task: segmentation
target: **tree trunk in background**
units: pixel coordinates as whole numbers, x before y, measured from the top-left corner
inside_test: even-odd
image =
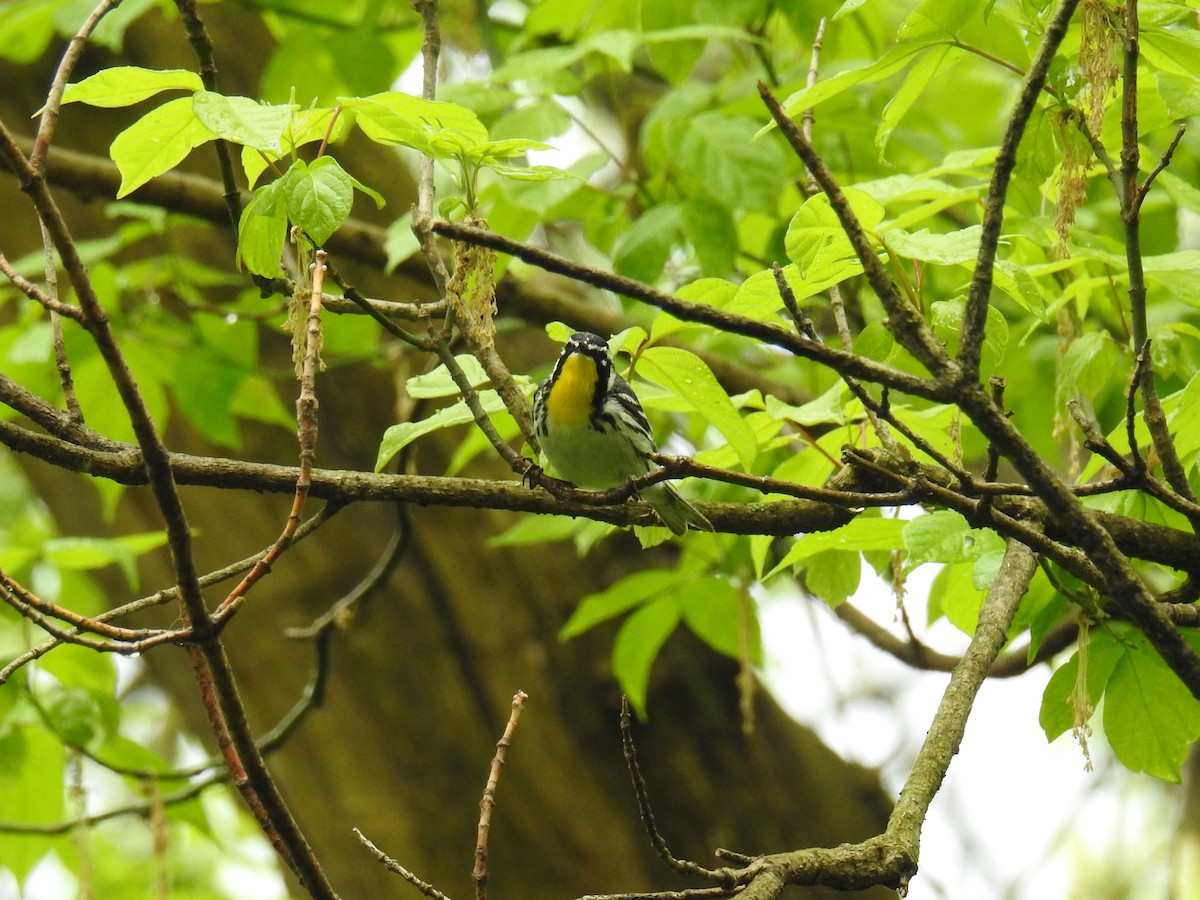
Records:
[[[561,644],[556,634],[581,598],[635,567],[671,563],[664,551],[642,553],[630,539],[612,541],[581,560],[568,543],[532,549],[489,549],[486,541],[516,519],[493,511],[404,508],[411,544],[393,574],[335,641],[326,702],[270,761],[287,797],[336,888],[345,899],[415,896],[414,890],[377,864],[350,832],[355,826],[418,875],[459,899],[469,896],[479,798],[515,690],[531,695],[501,780],[491,832],[490,873],[494,898],[559,899],[590,893],[692,887],[658,863],[644,835],[625,768],[617,725],[618,693],[607,662],[613,627]],[[888,809],[874,775],[842,761],[759,692],[753,734],[743,735],[732,662],[678,634],[655,663],[648,722],[637,727],[642,762],[661,830],[677,855],[713,865],[713,847],[752,853],[859,840],[883,830]],[[224,634],[253,727],[264,732],[295,702],[308,676],[312,650],[282,634],[286,627],[306,625],[368,572],[398,525],[394,509],[363,505],[343,511],[314,537],[287,552]],[[383,429],[392,421],[393,389],[379,369],[360,366],[321,375],[319,466],[370,469]],[[282,528],[291,497],[184,489],[201,571],[216,568],[268,546]],[[266,42],[231,5],[201,6],[216,44],[224,91],[249,93],[265,53],[245,53],[250,41]],[[85,480],[30,461],[28,470],[67,534],[96,534],[102,520]],[[193,66],[178,25],[152,19],[132,30],[121,63],[164,67]],[[168,646],[146,656],[156,678],[171,691],[195,733],[207,733],[184,654]],[[0,179],[1,246],[14,257],[39,245],[36,222],[10,176]],[[111,113],[70,107],[60,131],[62,145],[104,155],[115,130]],[[3,69],[0,110],[8,123],[20,123],[41,105],[46,79],[35,83],[27,70]],[[293,464],[297,450],[283,431],[249,426],[245,457]],[[162,528],[147,490],[130,490],[121,503],[115,533]],[[93,237],[109,229],[98,202],[83,205],[58,192],[78,237]],[[352,281],[380,296],[409,300],[416,287],[339,264]],[[375,187],[410,182],[394,160],[387,169],[354,171]],[[143,586],[152,591],[171,582],[163,559],[143,565]],[[500,347],[516,368],[549,359],[543,342],[537,351]],[[178,424],[168,435],[171,448],[205,452]],[[98,50],[77,78],[109,62]],[[211,175],[211,153],[199,152],[198,167]],[[406,207],[391,189],[390,215]],[[233,257],[227,244],[212,247],[222,261]],[[176,610],[166,606],[152,617],[169,622]],[[111,580],[114,601],[126,599],[126,590]],[[221,49],[241,47],[240,61]],[[441,472],[434,461],[420,470]]]

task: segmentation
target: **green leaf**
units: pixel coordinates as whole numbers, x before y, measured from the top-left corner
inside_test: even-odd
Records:
[[[638,717],[645,719],[650,668],[660,649],[680,622],[680,613],[675,597],[666,597],[648,604],[633,614],[623,623],[614,643],[612,655],[613,670],[622,689]]]
[[[790,222],[785,238],[785,248],[789,257],[796,265],[799,274],[805,283],[833,284],[862,272],[861,264],[825,194],[820,193],[806,201]],[[854,189],[847,189],[844,193],[863,228],[869,233],[882,221],[885,214],[883,207],[869,195]],[[798,299],[816,292],[811,290],[797,295]]]
[[[753,663],[758,661],[761,649],[756,620],[751,613],[749,598],[745,597],[726,579],[711,576],[687,583],[686,590],[680,591],[680,604],[683,622],[694,633],[717,652],[738,660],[748,656]],[[753,633],[745,634],[745,629],[752,629]]]
[[[374,471],[380,471],[396,453],[418,438],[444,428],[473,422],[473,415],[465,403],[461,401],[455,405],[442,409],[427,417],[416,422],[406,422],[391,426],[385,431],[380,447]],[[495,391],[479,391],[479,399],[485,411],[490,414],[506,411],[503,402]]]
[[[1187,688],[1165,663],[1140,631],[1130,629],[1122,634],[1123,654],[1114,669],[1105,689],[1104,720],[1105,733],[1115,754],[1127,768],[1173,782],[1180,782],[1182,764],[1193,741],[1200,737],[1200,706]]]
[[[909,64],[916,55],[936,41],[929,40],[893,46],[874,62],[861,68],[849,70],[822,80],[791,95],[782,104],[786,112],[792,117],[798,119],[805,110],[813,108],[858,84],[877,81],[896,73]],[[759,130],[759,135],[776,126],[772,123]]]
[[[724,276],[733,271],[738,247],[738,236],[733,217],[727,208],[706,199],[700,198],[689,201],[684,207],[682,219],[683,232],[695,252],[703,271],[710,274]]]
[[[0,732],[0,820],[31,824],[61,821],[65,813],[65,753],[62,743],[44,727],[24,726]],[[50,839],[0,833],[0,857],[18,880],[23,880],[52,845]]]
[[[904,547],[903,532],[907,522],[900,519],[861,516],[842,526],[829,532],[811,532],[796,540],[782,560],[768,573],[767,578],[783,570],[820,553],[831,550],[848,551],[893,550]]]
[[[1200,114],[1200,81],[1193,72],[1186,75],[1163,71],[1158,71],[1155,75],[1157,88],[1171,118],[1176,120],[1185,119]],[[1162,172],[1159,177],[1169,173]]]
[[[477,148],[488,141],[487,130],[472,111],[456,104],[424,100],[400,92],[391,91],[360,98],[338,98],[342,105],[355,111],[357,124],[370,140],[384,144],[398,144],[410,147],[437,158],[452,158]]]
[[[825,550],[810,557],[805,567],[805,585],[811,593],[833,608],[845,602],[859,587],[862,569],[862,559],[858,553],[849,553],[838,550]]]
[[[931,321],[938,337],[944,341],[951,352],[957,352],[958,340],[961,333],[965,312],[965,300],[958,298],[953,300],[933,302],[930,307]],[[1008,345],[1009,329],[1007,321],[999,309],[989,304],[986,314],[986,324],[984,344],[986,367],[993,367],[1002,362]]]
[[[646,283],[653,283],[658,280],[673,249],[682,242],[682,212],[679,205],[664,203],[650,209],[621,234],[613,249],[613,268],[618,274]]]
[[[116,541],[103,538],[81,537],[63,537],[46,541],[43,545],[43,552],[46,559],[57,566],[79,570],[90,570],[101,569],[113,564],[119,565],[130,581],[130,587],[136,589],[136,557],[130,550]]]
[[[80,688],[63,688],[53,692],[44,706],[48,723],[55,733],[67,744],[82,747],[88,746],[107,731],[105,716],[95,696],[87,690]]]
[[[203,349],[198,349],[188,354],[186,363],[178,368],[171,383],[172,392],[183,415],[205,437],[222,446],[238,448],[241,436],[231,407],[245,370]]]
[[[781,146],[773,140],[754,140],[758,122],[749,118],[733,117],[717,110],[700,114],[691,120],[677,148],[673,174],[682,189],[690,198],[708,198],[729,212],[752,209],[774,212],[778,204],[780,172],[787,170],[788,161]]]
[[[444,363],[429,372],[408,378],[405,386],[407,394],[414,399],[427,399],[458,395],[460,390]],[[476,357],[471,354],[459,354],[454,357],[473,388],[489,382],[489,377]]]
[[[113,694],[116,687],[116,671],[111,655],[99,654],[93,650],[76,645],[64,645],[43,658],[42,666],[64,687],[77,687],[97,693]],[[73,603],[73,608],[79,609]]]
[[[641,376],[673,392],[689,402],[696,411],[724,436],[735,450],[744,469],[750,471],[757,453],[757,443],[752,430],[742,418],[706,363],[694,354],[681,348],[661,347],[650,347],[643,352],[638,363],[638,371]]]
[[[105,69],[77,83],[68,84],[62,99],[63,104],[79,102],[98,107],[122,107],[132,105],[166,90],[185,90],[193,92],[202,90],[203,84],[198,74],[188,70],[154,70],[131,66],[122,66]]]
[[[19,65],[34,63],[43,54],[56,33],[54,17],[55,5],[47,3],[43,0],[12,0],[0,6],[0,57]]]
[[[275,155],[282,153],[282,136],[294,111],[291,105],[266,105],[247,97],[231,96],[200,90],[190,99],[195,116],[205,127],[218,136],[231,142]]]
[[[353,186],[351,178],[332,156],[323,156],[308,164],[299,158],[294,162],[284,179],[284,193],[288,217],[294,225],[302,227],[316,245],[322,245],[328,238],[348,217],[353,204]]]
[[[914,518],[904,526],[902,534],[905,547],[909,553],[908,567],[913,568],[927,562],[954,563],[972,562],[984,554],[1003,549],[1003,540],[994,531],[971,528],[964,517],[955,511],[940,510]]]
[[[420,243],[412,229],[412,212],[407,212],[390,224],[387,229],[384,246],[387,257],[385,271],[390,274],[402,263],[420,251]]]
[[[943,234],[932,234],[924,230],[912,234],[899,230],[888,230],[882,235],[890,248],[902,257],[919,260],[939,265],[952,265],[973,262],[980,248],[981,226],[974,225],[955,232]]]
[[[993,280],[996,287],[1005,293],[1027,311],[1042,319],[1046,316],[1046,301],[1033,277],[1025,267],[1007,260],[997,260],[993,272]]]
[[[884,161],[888,141],[901,120],[919,98],[931,81],[945,68],[949,68],[961,58],[961,51],[949,45],[939,45],[931,48],[921,56],[908,72],[898,91],[894,94],[885,107],[876,132],[875,141],[880,162]]]
[[[1050,742],[1075,726],[1074,694],[1079,675],[1080,655],[1078,649],[1068,661],[1055,671],[1044,689],[1039,721]],[[1114,638],[1110,626],[1103,629],[1092,628],[1085,654],[1087,663],[1085,690],[1092,709],[1098,705],[1112,673],[1124,655],[1124,648],[1119,640]]]
[[[1083,387],[1081,383],[1085,373],[1094,365],[1109,342],[1106,334],[1101,331],[1089,331],[1073,341],[1059,364],[1055,389],[1055,411],[1065,412],[1067,402],[1075,396]]]
[[[502,533],[488,540],[488,546],[493,547],[520,546],[530,546],[571,539],[579,529],[579,523],[573,519],[561,516],[529,516],[522,519]]]
[[[175,167],[196,147],[213,139],[217,136],[198,120],[193,111],[192,98],[185,97],[172,100],[153,110],[116,136],[110,147],[109,154],[123,176],[116,197],[124,197],[153,178]]]
[[[978,622],[979,613],[986,593],[975,584],[973,574],[974,566],[970,564],[945,565],[934,578],[930,588],[928,603],[931,622],[940,614],[945,616],[950,623],[967,635],[973,635]]]
[[[251,201],[243,211],[239,225],[237,257],[237,262],[253,273],[267,277],[278,277],[282,275],[281,257],[287,233],[287,217],[284,181],[276,181],[257,189]]]
[[[903,41],[924,40],[938,38],[953,38],[980,8],[978,0],[924,0],[908,16],[898,32],[898,38]]]
[[[678,587],[685,576],[674,570],[652,569],[633,573],[620,579],[606,590],[585,597],[559,632],[559,639],[564,640],[574,637],[587,631],[599,624],[654,599],[673,593]]]

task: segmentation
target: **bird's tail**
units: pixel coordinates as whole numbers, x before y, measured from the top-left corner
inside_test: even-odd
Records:
[[[642,492],[642,496],[657,512],[664,525],[677,535],[683,535],[689,527],[705,531],[714,531],[714,527],[707,517],[677,492],[673,485],[666,482],[653,485]]]

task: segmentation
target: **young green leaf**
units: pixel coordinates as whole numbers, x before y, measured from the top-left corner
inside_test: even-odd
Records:
[[[667,595],[673,595],[686,575],[675,570],[651,569],[633,573],[620,579],[607,589],[584,598],[559,633],[560,640],[565,640],[583,633],[603,622],[637,607]]]
[[[191,100],[195,117],[209,130],[223,139],[277,156],[282,153],[282,136],[295,109],[289,105],[266,105],[246,97],[224,95],[203,90],[195,93]]]
[[[903,531],[907,523],[903,520],[898,519],[863,516],[855,519],[840,528],[826,532],[811,532],[797,539],[782,560],[766,575],[767,579],[781,571],[820,553],[831,550],[848,551],[893,550],[903,548]]]
[[[638,363],[638,371],[644,378],[670,390],[689,402],[693,408],[724,436],[734,448],[744,469],[750,472],[757,452],[757,444],[754,435],[706,364],[691,351],[668,347],[650,347],[643,352]]]
[[[677,599],[673,597],[665,597],[647,605],[631,615],[623,624],[615,640],[612,653],[613,669],[622,690],[628,696],[635,713],[645,719],[650,668],[662,646],[681,621]]]
[[[123,177],[116,197],[124,197],[153,178],[173,168],[195,148],[217,136],[198,120],[193,111],[192,98],[179,98],[157,107],[117,135],[110,147],[110,156]]]
[[[995,532],[985,529],[972,529],[961,514],[947,510],[940,510],[917,517],[906,524],[903,529],[904,544],[909,553],[908,566],[912,568],[927,562],[954,563],[973,562],[984,554],[1003,549],[1003,540]]]
[[[1182,765],[1190,746],[1200,735],[1200,706],[1186,687],[1151,646],[1141,631],[1130,628],[1123,631],[1121,645],[1123,652],[1108,681],[1105,692],[1104,719],[1105,733],[1115,754],[1127,768],[1173,782],[1180,782]]]
[[[465,403],[461,401],[416,422],[406,422],[391,426],[385,431],[379,450],[374,471],[379,471],[390,461],[392,457],[411,442],[425,435],[444,428],[467,423],[473,421],[473,415]],[[498,413],[505,410],[504,403],[495,391],[479,391],[479,399],[485,411],[489,413]]]
[[[338,98],[342,105],[355,111],[357,124],[368,138],[378,143],[408,146],[438,158],[450,158],[476,149],[488,141],[487,130],[472,111],[456,104],[420,99],[400,92],[390,91],[361,98]]]
[[[281,256],[287,232],[287,215],[283,181],[276,181],[257,189],[251,201],[243,211],[239,224],[237,262],[253,273],[267,277],[278,277],[282,275]]]
[[[308,164],[299,158],[294,162],[283,180],[287,214],[292,224],[303,228],[316,245],[322,245],[349,215],[353,204],[353,186],[351,178],[332,156],[323,156]]]
[[[861,580],[862,562],[858,555],[836,550],[826,550],[809,557],[805,567],[805,584],[808,591],[834,609],[845,602],[858,588]]]
[[[191,70],[154,70],[131,66],[121,66],[104,69],[77,83],[68,84],[62,99],[63,104],[78,102],[93,106],[106,108],[130,106],[166,90],[186,90],[192,92],[202,90],[203,85],[199,75]]]
[[[409,396],[416,399],[427,399],[458,395],[460,389],[444,365],[440,365],[431,371],[414,376],[407,380],[405,388]],[[489,377],[476,357],[471,354],[459,354],[454,356],[473,388],[488,382]]]
[[[863,67],[842,72],[830,78],[821,80],[791,95],[784,101],[783,106],[788,115],[798,119],[803,112],[837,96],[857,84],[877,81],[896,73],[908,65],[916,54],[937,41],[928,40],[901,44],[892,47],[873,63]],[[759,130],[759,135],[774,127],[773,123]]]
[[[909,111],[932,80],[959,61],[962,52],[950,45],[939,45],[928,49],[909,70],[900,87],[885,107],[876,132],[875,141],[881,163],[885,161],[885,154],[888,141],[905,114]]]
[[[716,651],[734,659],[741,659],[748,654],[755,663],[759,660],[761,649],[756,621],[748,606],[752,602],[743,596],[728,580],[714,576],[709,576],[687,584],[686,590],[680,592],[680,603],[683,622],[694,633]],[[754,629],[752,634],[744,633],[747,628]]]

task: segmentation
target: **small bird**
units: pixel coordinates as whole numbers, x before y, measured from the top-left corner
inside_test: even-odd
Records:
[[[626,380],[616,373],[606,342],[594,333],[577,332],[568,340],[550,375],[539,385],[534,398],[534,423],[543,454],[556,471],[581,488],[609,490],[650,471],[654,466],[648,455],[657,452],[652,432],[641,405]],[[713,526],[703,514],[680,495],[671,483],[661,482],[642,489],[641,494],[672,532],[681,536],[689,527],[712,532]]]

